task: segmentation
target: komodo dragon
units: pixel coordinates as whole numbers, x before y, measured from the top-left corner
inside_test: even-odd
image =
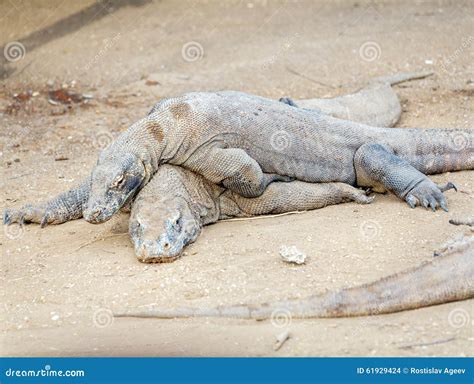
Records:
[[[269,185],[261,196],[254,198],[246,198],[232,191],[210,182],[202,176],[178,166],[165,164],[160,167],[149,182],[138,194],[133,203],[129,225],[129,231],[138,259],[143,262],[170,262],[179,257],[185,246],[195,241],[199,235],[203,225],[213,223],[220,219],[315,209],[334,204],[350,201],[361,203],[370,203],[374,197],[367,197],[365,192],[343,183],[308,183],[299,181],[285,182],[275,182]]]
[[[172,309],[163,309],[151,307],[147,309],[133,309],[114,313],[114,317],[142,317],[165,318],[200,317],[226,317],[248,319],[267,319],[282,315],[297,318],[322,318],[363,316],[385,314],[474,298],[474,236],[466,236],[449,245],[442,255],[417,267],[389,276],[365,285],[324,293],[307,298],[255,305],[220,306],[215,308],[191,308],[187,307]]]
[[[101,154],[91,176],[77,188],[66,193],[67,199],[72,199],[80,218],[81,207],[84,219],[92,223],[99,223],[107,220],[135,196],[162,164],[167,163],[181,166],[202,175],[211,182],[219,184],[245,197],[259,197],[271,182],[298,180],[310,182],[342,182],[350,185],[371,187],[378,191],[389,190],[413,207],[417,205],[447,210],[447,205],[442,192],[453,187],[451,183],[439,187],[424,175],[474,168],[474,152],[472,146],[474,129],[391,129],[369,126],[339,119],[303,108],[297,108],[264,98],[234,91],[219,92],[198,92],[160,101],[148,116],[134,124]],[[6,222],[13,221],[8,211],[5,216]],[[88,194],[87,203],[83,204],[81,199]],[[48,222],[49,212],[44,213]]]
[[[317,110],[335,117],[347,118],[353,121],[385,127],[390,127],[398,120],[401,110],[399,100],[390,85],[414,79],[419,79],[429,76],[433,72],[415,72],[413,73],[403,73],[377,78],[370,80],[367,86],[355,93],[327,99],[316,99],[296,100],[297,104],[304,108]],[[50,224],[59,224],[82,217],[84,206],[89,198],[90,186],[90,180],[87,180],[77,188],[61,194],[47,202],[36,205],[28,204],[17,210],[13,209],[6,210],[4,214],[4,223],[27,222],[39,223],[43,226]],[[282,102],[292,105],[296,104],[291,100],[283,97]]]

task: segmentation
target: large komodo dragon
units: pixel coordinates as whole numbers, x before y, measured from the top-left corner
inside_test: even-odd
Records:
[[[306,299],[300,299],[283,301],[258,305],[247,305],[221,306],[214,308],[191,308],[187,307],[171,309],[149,307],[145,309],[132,309],[113,313],[117,317],[143,317],[166,318],[195,317],[227,317],[247,319],[266,319],[281,315],[290,316],[297,318],[310,318],[345,317],[374,315],[390,313],[474,298],[474,237],[468,235],[450,242],[444,251],[431,261],[425,263],[420,266],[389,276],[368,284],[351,288],[314,295]]]
[[[87,220],[94,223],[106,221],[135,196],[162,164],[167,163],[178,165],[201,174],[213,183],[220,184],[245,197],[258,197],[271,182],[297,179],[310,182],[343,182],[350,185],[368,186],[380,191],[386,189],[407,201],[410,206],[422,205],[426,207],[447,209],[442,191],[453,186],[438,187],[423,174],[474,168],[474,157],[471,144],[474,134],[472,130],[416,129],[392,129],[378,128],[338,119],[303,108],[296,108],[267,99],[242,93],[241,92],[191,93],[180,97],[164,100],[157,104],[148,116],[133,125],[102,153],[92,175],[78,187],[41,206],[27,206],[17,211],[6,211],[4,218],[5,223],[23,220],[46,223],[58,223],[83,216]],[[467,144],[458,146],[459,138]]]
[[[244,217],[267,214],[316,209],[329,205],[350,201],[361,203],[371,203],[372,197],[366,196],[365,192],[343,183],[308,183],[299,181],[271,183],[260,197],[246,198],[232,191],[210,182],[202,176],[178,166],[166,164],[161,166],[149,182],[138,194],[133,203],[129,225],[129,231],[138,259],[143,262],[170,262],[179,257],[185,246],[195,241],[204,225],[232,217]]]
[[[316,98],[312,99],[296,100],[298,106],[308,109],[313,109],[332,116],[374,126],[389,127],[393,126],[400,118],[401,108],[398,98],[391,86],[406,81],[423,78],[431,75],[433,72],[414,72],[412,73],[403,73],[371,79],[368,84],[357,92],[336,97],[320,99]],[[87,181],[80,186],[58,196],[44,203],[35,205],[28,204],[17,210],[9,209],[5,211],[4,220],[6,224],[17,222],[28,222],[39,223],[43,226],[50,224],[59,224],[82,217],[84,207],[89,197],[90,187],[90,181]],[[296,105],[294,101],[288,98],[281,98],[281,102],[294,106]]]

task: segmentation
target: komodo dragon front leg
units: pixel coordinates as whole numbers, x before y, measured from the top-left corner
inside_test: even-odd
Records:
[[[410,207],[415,208],[418,204],[426,208],[430,207],[434,212],[438,206],[448,212],[447,204],[442,192],[451,189],[456,189],[455,185],[451,183],[447,183],[446,185],[438,186],[425,175],[412,166],[409,162],[399,157],[389,148],[379,144],[364,144],[356,152],[354,158],[354,164],[357,180],[357,185],[364,187],[371,187],[377,192],[390,191],[400,198],[406,201]]]
[[[290,182],[295,178],[274,174],[264,173],[259,164],[242,149],[238,148],[222,148],[214,146],[194,153],[192,159],[183,164],[186,168],[191,170],[200,174],[205,174],[207,179],[213,183],[218,184],[222,184],[225,188],[229,188],[243,196],[248,198],[260,196],[264,192],[268,185],[276,181]],[[204,160],[206,159],[212,159],[212,163]],[[215,166],[209,167],[210,164]]]
[[[4,224],[19,223],[38,223],[43,227],[49,224],[60,224],[68,221],[77,219],[82,217],[83,213],[83,206],[87,201],[89,197],[90,185],[90,177],[78,186],[66,192],[60,194],[54,198],[46,202],[35,205],[28,204],[18,209],[6,209],[3,218]]]

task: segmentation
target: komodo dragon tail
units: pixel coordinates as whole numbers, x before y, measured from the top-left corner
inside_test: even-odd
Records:
[[[405,129],[388,131],[387,134],[389,146],[393,149],[396,154],[407,161],[418,170],[426,175],[438,174],[440,173],[474,169],[474,129],[445,129],[441,128],[421,129],[403,128]]]
[[[115,313],[114,317],[142,317],[165,318],[202,317],[218,317],[252,319],[268,319],[280,316],[290,316],[296,318],[325,318],[363,316],[391,313],[445,303],[474,298],[474,237],[470,236],[458,240],[450,245],[445,254],[419,266],[381,279],[368,284],[338,291],[325,293],[300,300],[291,300],[252,306],[250,305],[222,306],[214,308],[179,308],[170,310],[155,308],[137,311],[133,310],[121,313]]]
[[[421,79],[431,76],[435,72],[429,71],[423,71],[419,72],[411,72],[399,73],[392,75],[377,77],[370,81],[370,83],[387,83],[391,85],[395,85],[404,82],[412,80]]]

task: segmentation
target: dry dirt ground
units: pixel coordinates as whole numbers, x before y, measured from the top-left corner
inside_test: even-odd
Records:
[[[435,76],[396,87],[404,108],[400,127],[474,127],[473,91],[474,2],[470,1],[340,1],[275,2],[265,1],[119,1],[112,4],[96,1],[9,1],[0,3],[0,43],[10,61],[1,57],[2,84],[0,89],[2,189],[4,205],[10,207],[45,199],[73,186],[89,173],[101,147],[143,115],[161,98],[188,91],[234,89],[271,97],[328,97],[352,91],[370,77],[404,71],[433,69]],[[37,226],[5,227],[2,236],[1,355],[34,355],[269,356],[464,356],[473,354],[473,300],[371,318],[271,321],[258,322],[220,319],[140,320],[110,318],[110,311],[152,304],[163,306],[212,306],[226,303],[257,302],[300,297],[327,290],[361,284],[430,260],[436,247],[461,230],[447,223],[449,218],[473,211],[473,171],[434,176],[437,181],[451,180],[460,186],[462,193],[447,192],[450,213],[413,210],[392,196],[378,195],[371,206],[347,204],[297,215],[248,221],[224,222],[209,226],[182,258],[172,264],[146,265],[137,262],[126,231],[128,217],[122,216],[98,227],[81,220],[41,229]],[[278,251],[281,245],[295,245],[310,257],[306,265],[293,267],[280,261]],[[288,328],[291,336],[279,351],[272,350],[275,336]],[[66,90],[93,97],[68,104]],[[49,91],[69,87],[57,93],[55,106],[48,101]]]

